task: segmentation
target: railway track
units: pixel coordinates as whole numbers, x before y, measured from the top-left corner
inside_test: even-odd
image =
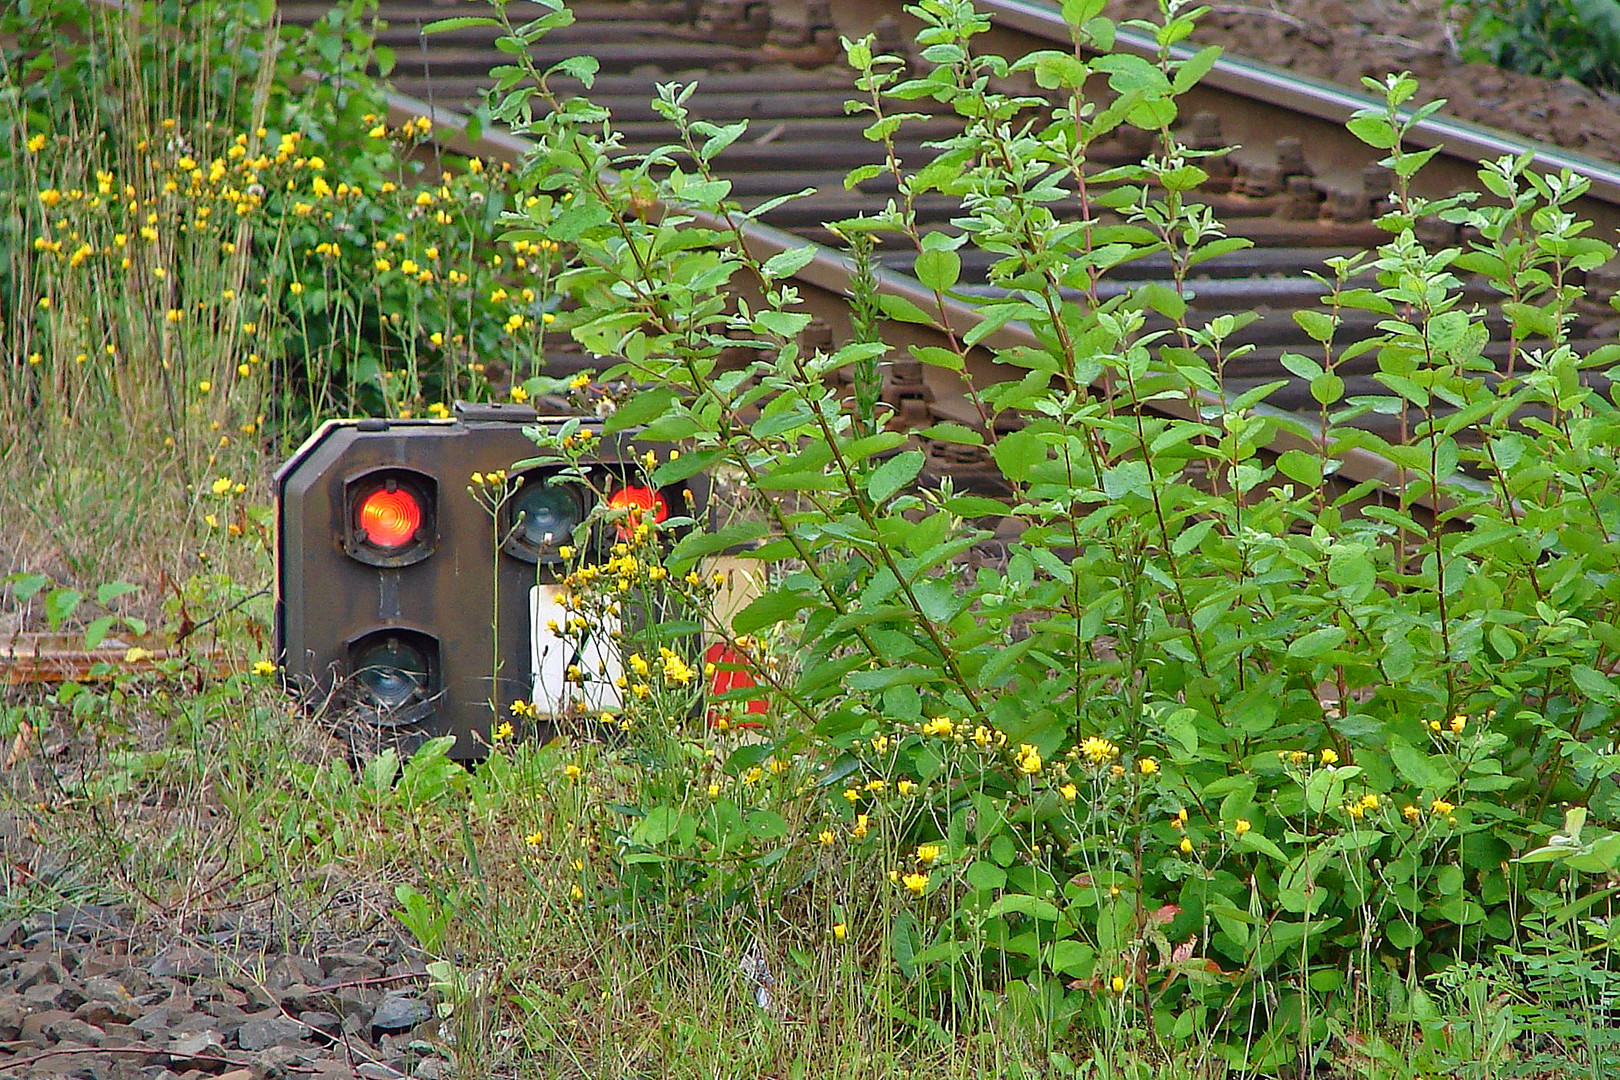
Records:
[[[882,49],[907,55],[913,27],[897,0],[639,0],[629,3],[587,0],[572,6],[578,22],[541,40],[535,57],[541,67],[587,52],[602,65],[590,97],[610,109],[631,153],[664,144],[672,133],[648,105],[658,81],[699,82],[693,114],[715,121],[749,119],[749,132],[720,158],[720,169],[745,207],[802,187],[817,193],[768,212],[749,238],[763,255],[806,241],[829,246],[837,240],[823,223],[879,209],[894,189],[879,178],[845,190],[844,172],[874,159],[877,149],[859,134],[868,118],[846,114],[843,103],[855,93],[837,39],[875,32]],[[1321,289],[1308,275],[1327,259],[1367,249],[1386,237],[1372,222],[1391,186],[1374,153],[1343,129],[1352,112],[1373,103],[1358,93],[1229,57],[1182,100],[1183,136],[1193,146],[1238,146],[1202,193],[1232,234],[1253,240],[1253,248],[1203,263],[1190,283],[1189,306],[1197,313],[1255,309],[1262,315],[1233,342],[1255,348],[1226,372],[1233,393],[1277,379],[1291,380],[1268,404],[1315,417],[1316,403],[1280,362],[1285,351],[1315,351],[1291,318],[1292,311],[1315,303]],[[394,49],[397,118],[429,113],[448,149],[513,161],[526,147],[521,140],[495,130],[467,140],[461,118],[478,106],[489,68],[504,61],[486,28],[422,36],[421,26],[459,10],[437,0],[382,0],[380,42]],[[1445,147],[1422,177],[1433,193],[1473,183],[1477,159],[1524,151],[1525,142],[1474,125],[1432,117],[1413,129],[1412,143]],[[976,418],[950,373],[921,366],[897,350],[884,391],[902,422],[920,427],[942,420],[971,422]],[[1054,9],[1035,0],[977,0],[994,22],[985,47],[1007,56],[1068,45],[1068,34]],[[848,330],[845,301],[851,265],[830,246],[799,273],[817,344],[837,342]],[[1592,181],[1578,209],[1608,237],[1620,226],[1620,167],[1548,147],[1533,147],[1538,169],[1573,169]],[[925,142],[961,130],[953,114],[925,99],[907,106],[930,117],[901,128],[897,150],[911,164],[927,160]],[[932,307],[933,297],[910,277],[911,251],[892,246],[879,248],[881,287]],[[984,279],[990,256],[964,249],[963,282],[952,322],[971,325],[974,299],[995,291]],[[992,478],[983,458],[960,447],[938,447],[937,468],[969,486]],[[1610,308],[1593,305],[1581,311],[1572,330],[1581,348],[1614,339],[1617,323]],[[1382,392],[1371,354],[1343,369],[1347,396]],[[1149,147],[1129,130],[1098,148],[1100,162],[1135,160]],[[1389,465],[1373,455],[1353,455],[1340,474],[1349,481],[1387,477]],[[932,196],[917,204],[923,228],[948,228],[955,200]],[[1164,260],[1132,263],[1112,287],[1121,288],[1167,273]],[[325,11],[321,3],[287,0],[280,7],[284,22],[307,23]],[[1371,413],[1358,422],[1388,438],[1398,436],[1397,418]],[[1027,343],[1028,333],[1011,324],[986,340],[986,346]],[[927,344],[933,331],[897,325],[893,344]],[[1116,48],[1148,54],[1153,42],[1121,30]],[[1426,239],[1448,243],[1463,239],[1454,227],[1430,221]],[[565,348],[547,360],[562,373],[587,361]],[[972,366],[979,377],[995,377],[986,352]],[[1601,291],[1620,277],[1608,269],[1594,273]],[[517,21],[529,6],[518,0],[508,8]],[[1351,317],[1345,333],[1373,330]]]

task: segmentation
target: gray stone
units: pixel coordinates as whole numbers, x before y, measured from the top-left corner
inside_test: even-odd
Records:
[[[297,984],[305,984],[312,985],[320,982],[323,976],[320,966],[314,962],[303,957],[284,955],[277,958],[268,968],[265,979],[265,985],[273,992],[280,992]]]
[[[449,1063],[440,1057],[426,1057],[417,1063],[412,1074],[420,1080],[443,1080],[450,1075],[451,1071]]]
[[[281,1004],[292,1011],[302,1011],[307,1009],[320,1008],[328,1002],[331,992],[314,987],[304,983],[294,983],[283,988],[276,992]]]
[[[307,1031],[304,1025],[284,1017],[256,1017],[245,1020],[236,1033],[237,1045],[244,1051],[257,1051],[273,1045],[284,1044],[295,1044],[303,1041]]]
[[[130,1027],[145,1039],[154,1040],[168,1037],[172,1023],[170,1009],[166,1006],[160,1006],[145,1013],[131,1023]]]
[[[335,1014],[324,1010],[307,1010],[299,1013],[297,1018],[300,1023],[313,1030],[335,1038],[342,1029],[342,1019]]]
[[[381,1062],[369,1061],[359,1064],[354,1070],[357,1075],[367,1080],[398,1080],[406,1074]]]
[[[178,1038],[172,1041],[167,1048],[172,1061],[177,1065],[196,1066],[204,1066],[210,1063],[210,1059],[216,1059],[224,1055],[224,1037],[216,1030],[205,1030],[196,1034]]]
[[[66,972],[53,962],[41,960],[28,960],[16,965],[12,970],[10,983],[13,990],[21,992],[41,983],[61,983]]]
[[[224,1025],[238,1024],[247,1018],[247,1014],[241,1007],[228,1001],[216,1000],[209,1000],[204,1005],[204,1011],[221,1021]]]
[[[22,996],[27,1008],[31,1011],[56,1008],[62,1005],[68,989],[60,983],[39,983],[28,988]]]
[[[105,1034],[100,1028],[79,1019],[69,1017],[49,1025],[46,1029],[47,1034],[62,1042],[74,1042],[89,1046],[100,1046],[104,1042]]]
[[[336,1008],[345,1018],[368,1013],[376,1006],[381,996],[380,992],[374,988],[349,986],[340,988],[337,992],[335,999]]]
[[[346,980],[377,977],[384,974],[384,966],[382,961],[365,953],[351,952],[337,952],[322,957],[322,966],[328,976]]]
[[[106,1035],[103,1046],[127,1046],[136,1045],[144,1041],[143,1036],[128,1024],[114,1022],[101,1025]]]
[[[28,1011],[22,997],[15,994],[2,994],[0,998],[0,1042],[6,1042],[19,1038],[23,1021]]]
[[[97,933],[122,927],[126,923],[123,915],[117,908],[93,904],[84,904],[64,908],[55,913],[53,920],[54,929],[67,933],[76,933],[88,937]]]
[[[304,1068],[317,1061],[318,1054],[314,1049],[304,1045],[274,1045],[257,1052],[254,1057],[256,1063],[275,1069]]]
[[[127,987],[117,979],[105,975],[88,979],[83,985],[83,993],[86,999],[83,1009],[92,1005],[100,1006],[107,1016],[119,1022],[129,1023],[141,1014],[141,1008]]]
[[[371,1025],[377,1032],[396,1032],[405,1031],[429,1019],[433,1015],[431,1007],[423,1000],[409,992],[397,991],[387,995],[379,1004],[371,1019]]]
[[[52,1039],[49,1033],[49,1027],[59,1021],[71,1019],[71,1014],[61,1010],[47,1010],[28,1014],[20,1025],[19,1038],[42,1048],[48,1046]]]
[[[161,952],[148,967],[149,973],[155,977],[188,980],[211,978],[218,974],[220,967],[218,957],[206,951],[188,946],[174,945]]]

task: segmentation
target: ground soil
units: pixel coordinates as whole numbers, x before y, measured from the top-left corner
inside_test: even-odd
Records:
[[[1459,40],[1466,14],[1440,0],[1258,0],[1254,3],[1215,3],[1203,18],[1192,42],[1221,44],[1229,52],[1359,89],[1362,76],[1381,77],[1390,71],[1411,70],[1422,82],[1421,100],[1447,98],[1446,112],[1454,116],[1609,161],[1620,161],[1620,95],[1590,89],[1569,80],[1550,80],[1461,61]],[[1113,0],[1110,10],[1116,18],[1157,17],[1158,0]]]

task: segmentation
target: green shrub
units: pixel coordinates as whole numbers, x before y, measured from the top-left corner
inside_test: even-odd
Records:
[[[1010,1002],[1059,1040],[1070,1022],[1206,1040],[1261,1071],[1312,1058],[1356,1001],[1407,1023],[1427,1015],[1430,974],[1515,946],[1523,897],[1556,884],[1561,873],[1514,859],[1556,829],[1570,803],[1614,821],[1616,482],[1614,404],[1580,377],[1611,364],[1619,346],[1579,355],[1566,336],[1580,275],[1614,254],[1568,211],[1586,181],[1528,173],[1526,157],[1483,165],[1490,206],[1471,192],[1429,201],[1407,186],[1435,151],[1406,152],[1399,110],[1417,88],[1405,75],[1370,85],[1386,102],[1350,122],[1398,178],[1377,252],[1328,262],[1322,307],[1296,316],[1320,352],[1284,358],[1321,405],[1314,422],[1265,409],[1279,381],[1237,396],[1222,381],[1247,312],[1196,320],[1184,300],[1188,272],[1205,258],[1243,248],[1196,199],[1205,155],[1176,139],[1177,100],[1215,56],[1172,57],[1192,18],[1171,4],[1155,61],[1114,53],[1101,0],[1064,4],[1077,49],[1004,59],[977,48],[989,20],[958,0],[923,0],[920,73],[858,41],[846,44],[881,162],[850,176],[894,175],[900,195],[884,213],[839,223],[840,232],[909,236],[934,306],[880,297],[888,320],[932,325],[950,344],[910,353],[966,377],[987,427],[937,424],[923,438],[987,448],[1010,494],[1003,500],[914,485],[926,456],[904,433],[872,429],[830,388],[837,373],[891,353],[881,341],[808,352],[793,274],[809,250],[752,259],[739,231],[750,219],[712,167],[745,126],[706,123],[691,87],[661,86],[656,107],[678,132],[670,150],[624,162],[589,101],[555,97],[543,71],[503,68],[495,116],[518,122],[541,146],[518,180],[536,195],[506,219],[510,236],[568,248],[566,330],[610,365],[602,380],[639,383],[608,425],[686,447],[650,469],[661,485],[707,470],[737,477],[745,508],[734,521],[676,544],[657,578],[613,570],[582,589],[680,591],[701,557],[742,543],[768,586],[731,620],[705,626],[740,650],[772,706],[764,740],[716,732],[662,698],[656,664],[624,711],[632,751],[601,753],[620,818],[603,810],[621,882],[653,865],[700,895],[753,898],[762,919],[812,892],[846,934],[857,912],[907,986],[903,1011],[925,1029]],[[922,97],[950,105],[966,124],[913,170],[881,153]],[[966,245],[997,255],[977,324],[954,322],[948,308]],[[1487,312],[1464,297],[1463,275],[1482,275],[1499,295],[1509,357],[1500,379],[1488,357]],[[1090,147],[1123,125],[1152,131],[1156,149],[1138,165],[1093,167]],[[973,386],[966,352],[1016,320],[1037,342],[993,348],[1007,379]],[[1330,488],[1344,453],[1372,449],[1396,467],[1386,498],[1373,482]],[[1001,568],[961,568],[994,515],[1024,523]],[[1102,293],[1101,281],[1145,254],[1169,256],[1173,281]],[[962,199],[956,234],[921,229],[911,204],[929,191]],[[1469,247],[1429,249],[1414,228],[1431,216],[1478,230]],[[1346,399],[1343,365],[1371,352],[1381,393]],[[1398,415],[1410,439],[1396,445],[1351,425],[1368,411]],[[505,34],[512,54],[569,17],[562,10]],[[1378,317],[1374,336],[1347,341],[1340,328],[1351,311]],[[1007,75],[1032,78],[1045,97],[995,89]],[[835,862],[850,868],[841,885],[809,886]],[[595,64],[581,58],[565,67],[589,86]],[[1107,81],[1112,98],[1088,97],[1087,79]],[[1090,215],[1059,208],[1066,187]],[[650,189],[668,212],[640,213]],[[1281,434],[1306,447],[1274,455]]]
[[[1465,60],[1484,60],[1504,68],[1554,79],[1567,77],[1596,88],[1620,89],[1620,5],[1613,0],[1451,0],[1468,18],[1463,30]]]

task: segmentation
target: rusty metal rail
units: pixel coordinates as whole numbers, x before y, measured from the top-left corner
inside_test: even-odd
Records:
[[[834,238],[822,223],[881,207],[894,185],[880,178],[844,191],[843,172],[874,153],[860,134],[864,118],[844,115],[842,102],[853,95],[848,72],[838,70],[838,36],[875,32],[881,48],[909,56],[908,20],[899,1],[803,0],[644,0],[626,4],[586,0],[573,5],[579,22],[540,41],[535,59],[543,66],[585,52],[603,65],[590,96],[610,108],[631,152],[666,142],[670,128],[653,118],[647,103],[659,80],[698,81],[694,112],[708,119],[750,118],[751,129],[718,163],[745,207],[782,192],[815,186],[819,194],[787,204],[743,229],[747,247],[762,257],[808,241],[822,246]],[[1200,147],[1241,144],[1204,195],[1233,234],[1251,238],[1255,248],[1204,263],[1190,282],[1189,304],[1206,312],[1254,308],[1267,315],[1242,333],[1253,352],[1226,370],[1233,393],[1287,374],[1279,361],[1284,352],[1313,349],[1293,323],[1291,311],[1314,303],[1319,290],[1307,274],[1325,258],[1369,248],[1385,236],[1371,222],[1390,187],[1374,153],[1343,130],[1343,121],[1372,98],[1244,60],[1225,58],[1185,100],[1183,138]],[[447,13],[433,0],[385,0],[379,12],[393,24],[383,33],[399,60],[395,84],[416,92],[390,98],[393,121],[428,115],[447,150],[513,162],[529,148],[525,140],[486,127],[477,140],[467,138],[462,109],[502,56],[493,46],[493,30],[469,30],[424,39],[420,26]],[[902,421],[920,427],[938,420],[977,421],[955,375],[905,359],[904,345],[942,343],[940,332],[913,325],[888,325],[897,356],[886,380],[886,397]],[[1429,170],[1441,186],[1471,182],[1475,156],[1523,152],[1527,143],[1471,125],[1433,116],[1416,127],[1413,142],[1448,145]],[[846,298],[853,265],[835,250],[821,246],[797,277],[819,344],[833,344],[849,333]],[[1055,10],[1034,0],[979,0],[994,24],[987,46],[1012,55],[1070,40]],[[1593,180],[1582,211],[1604,223],[1620,221],[1620,169],[1548,147],[1534,147],[1542,167],[1570,167]],[[879,288],[934,313],[937,299],[909,274],[911,252],[880,247]],[[994,291],[981,282],[989,260],[968,252],[963,285],[943,306],[944,320],[959,333],[979,320],[974,300]],[[915,162],[928,153],[924,143],[960,130],[960,120],[925,100],[919,109],[934,115],[900,131],[902,157]],[[1000,377],[989,349],[1036,343],[1027,328],[1009,324],[972,350],[967,370],[976,381]],[[1374,454],[1353,452],[1339,474],[1345,481],[1391,480],[1395,470]],[[1149,148],[1126,132],[1095,149],[1103,162],[1128,159]],[[931,197],[918,205],[925,228],[949,228],[956,201]],[[988,464],[958,447],[938,448],[941,470],[963,475]],[[1595,340],[1614,328],[1595,307],[1582,313],[1574,332]],[[1315,417],[1314,403],[1291,386],[1278,394],[1276,403]],[[287,21],[304,21],[319,9],[312,0],[288,0],[281,7]],[[1378,392],[1370,370],[1345,371],[1352,392]],[[1161,276],[1166,269],[1145,259],[1120,286]],[[547,361],[562,373],[587,361],[565,348]],[[1152,41],[1122,30],[1119,47],[1152,54]],[[1372,414],[1360,421],[1391,438],[1390,419]],[[1426,223],[1434,240],[1456,241],[1439,223]],[[1285,450],[1299,441],[1284,434],[1273,448]],[[526,5],[515,0],[508,9],[521,19]]]

